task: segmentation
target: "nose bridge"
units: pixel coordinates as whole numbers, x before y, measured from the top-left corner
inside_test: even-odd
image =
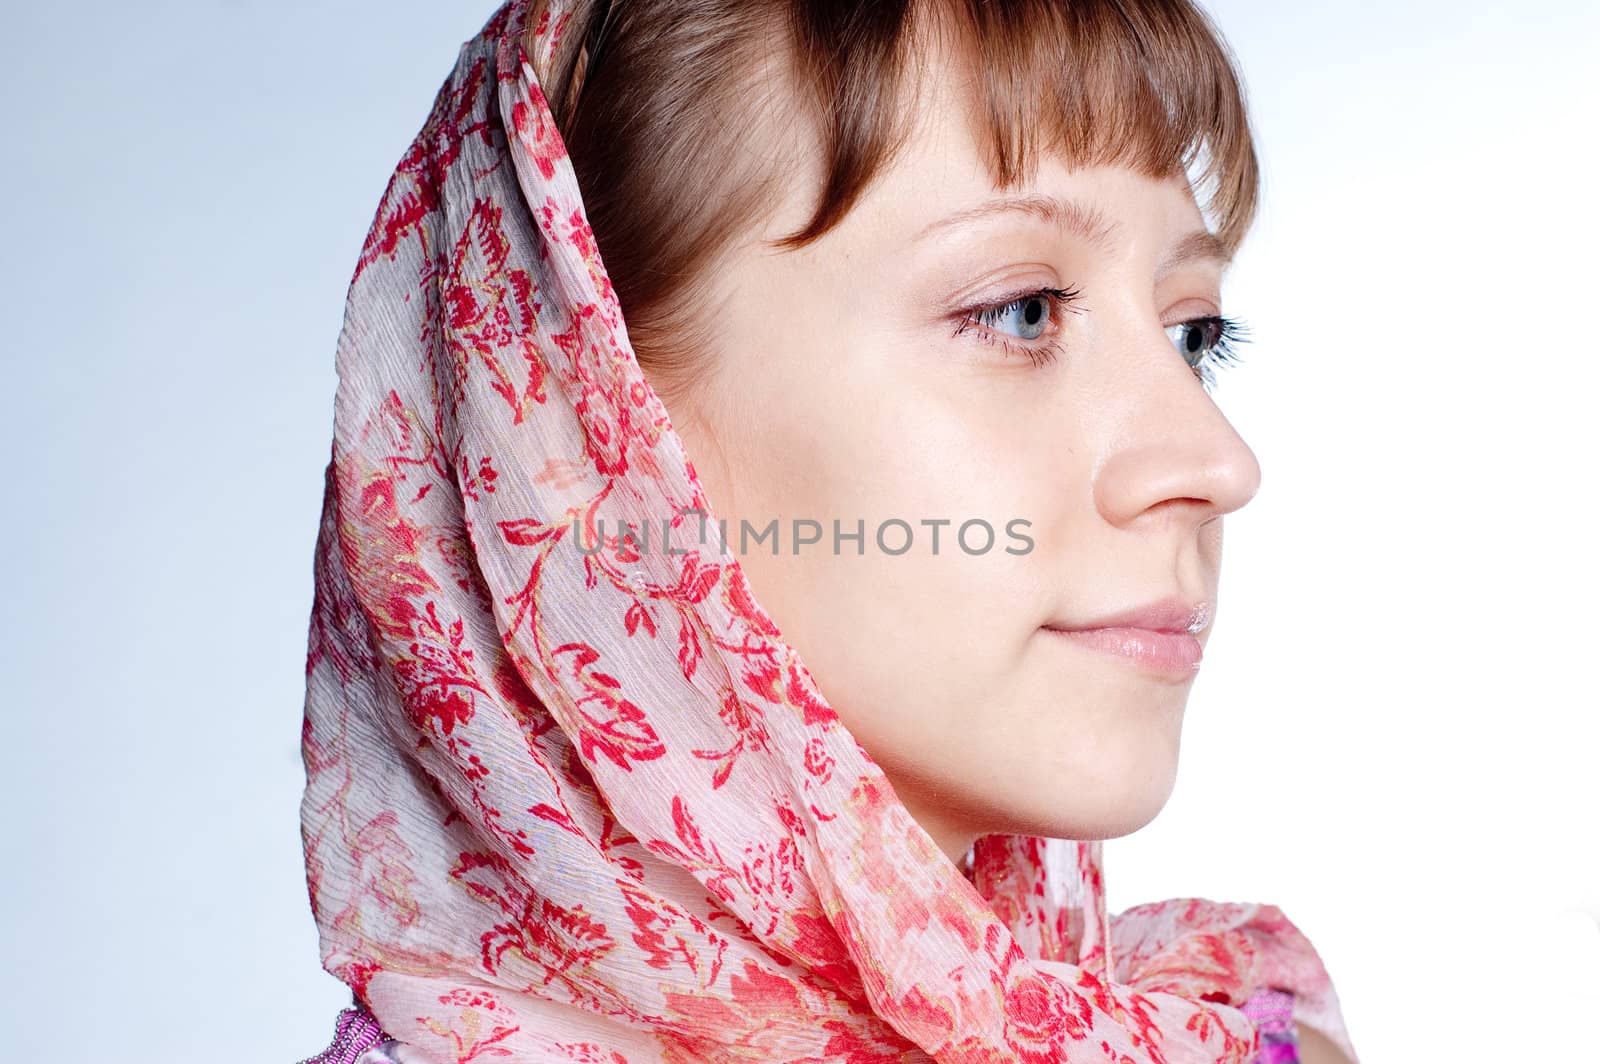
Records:
[[[1208,394],[1159,324],[1147,321],[1124,331],[1119,342],[1137,347],[1115,361],[1122,364],[1115,381],[1120,395],[1109,405],[1115,424],[1107,425],[1107,450],[1098,464],[1094,489],[1097,507],[1108,522],[1121,526],[1166,503],[1182,502],[1199,522],[1241,508],[1259,488],[1260,469],[1254,454]]]

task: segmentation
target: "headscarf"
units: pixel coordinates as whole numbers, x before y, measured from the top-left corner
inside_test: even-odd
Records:
[[[385,191],[351,281],[338,347],[334,432],[316,553],[304,723],[303,845],[322,962],[394,1036],[428,1061],[688,1061],[1241,1062],[1255,1051],[1258,1035],[1239,1006],[1260,987],[1293,991],[1298,1016],[1348,1049],[1336,996],[1315,950],[1274,906],[1175,899],[1107,917],[1099,843],[999,834],[979,836],[964,870],[938,849],[834,711],[728,554],[683,443],[637,361],[542,86],[571,1],[509,0],[467,44]],[[641,535],[597,539],[596,523]]]

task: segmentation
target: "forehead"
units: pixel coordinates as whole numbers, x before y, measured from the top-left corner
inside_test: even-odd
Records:
[[[1070,240],[1079,250],[1117,256],[1139,247],[1155,249],[1189,238],[1174,254],[1208,255],[1224,263],[1228,257],[1217,238],[1210,234],[1188,181],[1181,175],[1155,179],[1122,164],[1084,164],[1058,149],[1041,150],[1016,185],[999,186],[985,148],[987,134],[976,115],[976,90],[968,77],[931,78],[907,98],[915,116],[902,143],[839,226],[840,239],[863,241],[909,254],[991,232],[1001,238],[1033,233]]]
[[[1104,154],[1086,160],[1070,155],[1056,129],[1063,119],[1035,102],[1033,113],[1012,110],[1008,121],[998,121],[987,112],[995,103],[995,80],[1015,76],[1015,71],[986,69],[965,22],[923,14],[913,22],[905,41],[900,83],[886,99],[897,135],[891,151],[840,226],[927,239],[985,223],[1046,226],[1073,233],[1103,250],[1130,235],[1130,224],[1186,233],[1205,226],[1193,191],[1182,171],[1154,178]],[[796,160],[792,202],[774,231],[790,231],[806,218],[825,181],[823,143],[814,137]],[[1028,136],[1033,142],[1011,184],[1002,186],[995,141],[1013,135]],[[1041,85],[1039,93],[1021,92],[1024,102],[1061,87]],[[939,4],[914,5],[923,12],[938,12]]]

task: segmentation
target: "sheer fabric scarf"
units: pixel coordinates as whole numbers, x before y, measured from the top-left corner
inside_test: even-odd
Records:
[[[1257,1036],[1238,1006],[1259,986],[1293,990],[1301,1018],[1348,1047],[1333,988],[1312,946],[1275,907],[1179,898],[1107,918],[1098,844],[1004,835],[980,837],[965,873],[920,828],[830,706],[717,539],[717,526],[680,439],[636,361],[569,162],[540,87],[569,5],[511,0],[464,46],[419,135],[395,169],[356,265],[337,348],[338,391],[315,568],[303,737],[307,782],[301,809],[307,880],[325,969],[349,985],[389,1032],[426,1060],[611,1061],[1241,1062],[1253,1053]],[[614,536],[628,522],[649,547]]]

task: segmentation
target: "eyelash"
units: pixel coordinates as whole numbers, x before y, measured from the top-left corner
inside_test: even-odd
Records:
[[[998,345],[1010,355],[1029,358],[1036,367],[1049,364],[1057,358],[1064,346],[1058,334],[1039,345],[1026,345],[989,329],[985,326],[1033,299],[1045,298],[1050,302],[1053,319],[1061,309],[1080,313],[1084,308],[1075,303],[1082,295],[1079,289],[1063,289],[1045,286],[1001,301],[972,308],[964,312],[953,334],[958,337],[977,324],[981,329],[974,335],[983,342]],[[1241,319],[1217,315],[1184,320],[1166,328],[1203,327],[1216,331],[1216,338],[1192,371],[1208,392],[1215,388],[1215,373],[1219,368],[1238,364],[1241,360],[1237,345],[1248,342],[1248,326]]]
[[[1192,369],[1206,391],[1213,391],[1216,385],[1215,374],[1218,369],[1239,364],[1242,360],[1237,345],[1249,342],[1248,327],[1241,319],[1218,315],[1198,318],[1180,322],[1169,328],[1180,326],[1201,326],[1215,329],[1217,338]]]
[[[1065,289],[1046,286],[1019,294],[999,302],[971,308],[964,312],[953,334],[958,337],[975,325],[981,326],[975,337],[986,343],[998,345],[1010,355],[1029,358],[1037,367],[1053,362],[1063,348],[1059,334],[1037,345],[1026,345],[1005,337],[987,328],[987,323],[992,322],[1033,299],[1044,298],[1049,301],[1053,319],[1064,309],[1079,313],[1083,308],[1075,304],[1082,294],[1077,288]]]

